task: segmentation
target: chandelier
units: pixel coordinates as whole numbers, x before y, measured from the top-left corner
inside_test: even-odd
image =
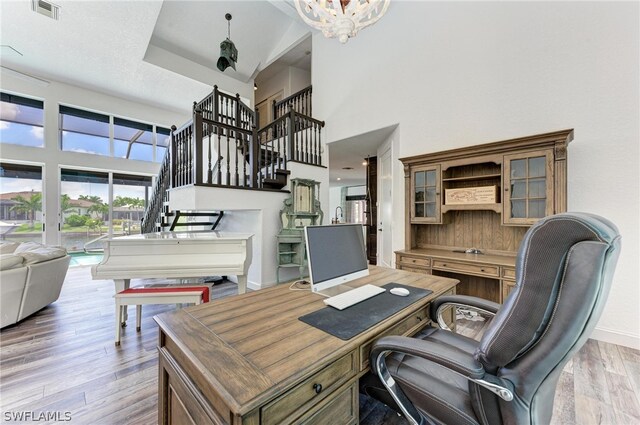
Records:
[[[328,38],[337,38],[343,44],[347,42],[350,37],[354,37],[359,30],[375,23],[384,15],[389,5],[390,0],[294,0],[298,13],[307,24],[322,31],[323,35]]]

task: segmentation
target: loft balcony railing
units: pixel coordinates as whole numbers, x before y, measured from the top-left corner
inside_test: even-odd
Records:
[[[215,85],[213,92],[199,102],[193,102],[193,119],[179,128],[172,126],[171,142],[152,191],[152,196],[144,216],[142,232],[157,231],[168,200],[168,189],[193,185],[258,190],[279,190],[286,185],[286,176],[291,161],[322,167],[322,130],[324,122],[313,118],[303,112],[310,112],[310,87],[288,98],[286,113],[282,113],[272,122],[259,130],[254,126],[257,121],[256,113],[242,102],[239,95],[233,96],[219,91]],[[303,100],[309,103],[303,107]]]

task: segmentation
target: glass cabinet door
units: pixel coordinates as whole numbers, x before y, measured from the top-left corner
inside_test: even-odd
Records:
[[[440,168],[439,164],[436,166],[416,167],[411,169],[411,222],[416,223],[440,223],[441,219]]]
[[[554,193],[553,188],[553,161],[551,151],[538,151],[523,154],[505,155],[504,160],[504,170],[503,223],[508,224],[531,224],[543,217],[553,214]]]

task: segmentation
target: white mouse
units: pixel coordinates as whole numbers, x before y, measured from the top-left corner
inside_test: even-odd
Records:
[[[395,287],[397,288],[392,288],[389,292],[392,294],[399,296],[408,296],[410,293],[410,291],[404,288],[403,288]]]

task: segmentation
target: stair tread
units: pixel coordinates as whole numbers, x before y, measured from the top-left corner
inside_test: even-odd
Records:
[[[218,212],[182,212],[181,210],[180,215],[184,217],[201,217],[218,216],[221,214]]]

